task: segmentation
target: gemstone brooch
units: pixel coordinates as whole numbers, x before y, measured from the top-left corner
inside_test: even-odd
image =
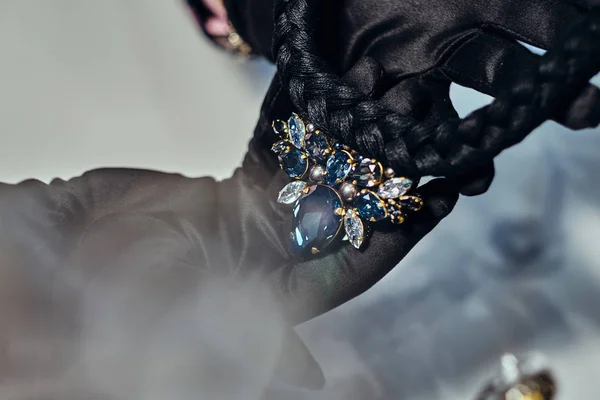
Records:
[[[277,201],[282,204],[293,205],[293,223],[291,235],[294,246],[301,251],[309,251],[313,254],[319,253],[336,239],[344,227],[345,237],[355,248],[360,249],[366,241],[369,231],[368,223],[388,220],[395,224],[403,223],[408,213],[420,210],[423,205],[423,200],[411,192],[413,181],[405,177],[396,177],[394,171],[389,168],[384,169],[381,163],[372,158],[364,157],[348,147],[327,137],[311,124],[303,120],[295,112],[287,121],[277,120],[271,125],[280,139],[272,147],[272,151],[278,155],[281,168],[294,180],[280,191]]]

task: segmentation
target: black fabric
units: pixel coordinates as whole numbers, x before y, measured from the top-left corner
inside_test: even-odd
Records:
[[[300,50],[306,41],[303,35],[316,36],[318,46],[316,54],[325,58],[335,74],[346,70],[363,57],[369,57],[381,64],[385,74],[385,84],[381,85],[382,105],[393,111],[430,123],[454,119],[456,115],[449,98],[449,83],[455,82],[496,97],[512,85],[518,84],[522,72],[537,68],[540,59],[518,44],[518,40],[546,49],[558,46],[564,38],[567,28],[582,22],[589,8],[575,2],[538,0],[529,2],[506,0],[490,2],[471,1],[449,2],[395,1],[349,1],[311,2],[287,2],[291,11],[281,20],[280,33],[302,24],[302,3],[311,9],[311,30],[295,36],[292,40]],[[274,58],[268,47],[273,26],[272,1],[232,1],[229,9],[237,25],[254,40],[253,45],[269,58]],[[589,85],[578,98],[551,110],[548,116],[573,129],[596,126],[600,121],[600,91]],[[489,161],[455,177],[465,194],[477,194],[486,190],[493,177],[493,163]],[[312,54],[304,56],[294,50],[282,57],[291,67],[298,66],[298,76],[309,75]],[[372,136],[364,139],[363,152],[391,162],[400,155],[386,158]],[[317,74],[313,84],[315,93],[335,92],[325,79]],[[342,135],[357,128],[335,121],[331,134]],[[300,79],[292,90],[305,91],[308,84]],[[301,109],[308,100],[297,94],[294,103]],[[396,166],[412,170],[406,162],[396,161]],[[287,69],[280,61],[279,68],[285,79]],[[339,103],[349,94],[339,93]],[[360,139],[349,140],[361,147]],[[472,139],[470,145],[478,145]],[[282,44],[275,42],[276,49]]]
[[[478,171],[485,171],[499,153],[521,141],[536,128],[556,113],[563,113],[588,85],[589,79],[600,71],[600,9],[591,10],[585,19],[572,25],[567,36],[535,63],[524,67],[510,84],[503,88],[492,104],[477,110],[464,119],[448,118],[436,124],[420,122],[413,117],[397,113],[376,100],[369,99],[341,80],[319,53],[319,46],[315,38],[316,10],[305,0],[277,0],[275,9],[276,23],[273,47],[277,57],[278,72],[284,84],[288,86],[292,100],[297,109],[326,133],[341,140],[365,154],[378,159],[402,173],[416,178],[429,175],[450,177],[460,185],[464,194],[481,194],[489,186],[491,175],[472,175]]]
[[[219,183],[210,178],[188,178],[181,175],[143,170],[117,169],[94,170],[69,181],[56,180],[49,185],[34,180],[15,185],[0,184],[0,275],[19,281],[21,297],[35,297],[38,289],[68,286],[72,278],[85,283],[112,266],[149,260],[162,264],[155,295],[164,297],[162,281],[177,281],[180,288],[201,286],[202,282],[225,279],[249,281],[257,277],[277,300],[276,306],[290,328],[284,350],[295,354],[292,358],[301,362],[301,369],[281,365],[277,371],[284,379],[312,387],[323,386],[323,377],[317,365],[290,327],[319,315],[359,295],[385,276],[413,247],[451,211],[459,195],[447,179],[434,180],[419,190],[427,204],[416,217],[400,227],[379,226],[362,252],[346,244],[317,258],[299,260],[287,241],[291,210],[275,203],[276,194],[288,180],[267,148],[274,140],[269,121],[289,115],[295,109],[286,88],[276,79],[270,89],[243,165],[231,178]],[[472,2],[441,2],[423,8],[421,3],[374,1],[326,2],[318,21],[321,50],[338,71],[350,70],[342,81],[364,96],[381,97],[385,103],[423,121],[440,121],[455,112],[445,95],[448,87],[447,71],[440,67],[446,62],[460,70],[473,66],[452,58],[451,51],[472,46],[480,51],[464,53],[464,57],[479,57],[474,64],[506,58],[478,40],[489,36],[473,35],[483,29],[478,12],[486,14],[486,24],[513,24],[497,15],[518,15],[511,29],[518,30],[522,23],[538,25],[529,39],[541,44],[540,36],[556,38],[550,31],[567,13],[557,1],[522,2],[507,1],[481,8]],[[254,48],[268,55],[272,30],[272,2],[225,1],[235,26]],[[484,91],[496,85],[496,75],[503,86],[511,75],[504,61],[493,64],[481,80],[481,68],[465,72],[466,81],[475,79]],[[564,120],[582,126],[589,124],[587,112],[579,107]],[[579,102],[585,106],[596,102],[597,90],[588,86]],[[313,107],[314,120],[326,122],[318,107]],[[301,85],[292,85],[292,98],[301,92]],[[217,314],[229,305],[212,304]],[[78,299],[76,292],[70,304],[76,307]],[[51,304],[48,309],[58,309],[62,304]],[[544,13],[557,16],[544,21]],[[398,21],[409,30],[398,30]],[[344,35],[335,34],[341,26]],[[448,54],[440,50],[448,45]]]
[[[219,182],[209,178],[191,178],[149,170],[117,169],[94,170],[69,181],[56,180],[49,185],[33,180],[16,185],[0,184],[0,276],[17,274],[22,281],[29,282],[38,279],[58,285],[73,279],[85,285],[118,265],[137,265],[141,272],[149,265],[159,264],[159,280],[155,285],[155,299],[167,297],[170,282],[176,282],[176,287],[202,287],[202,283],[224,280],[244,283],[259,279],[276,299],[275,306],[289,327],[328,311],[364,292],[384,276],[432,229],[451,211],[458,197],[457,192],[444,179],[431,182],[419,190],[427,203],[418,216],[400,227],[385,226],[375,232],[366,250],[358,251],[346,243],[318,258],[300,259],[291,247],[289,240],[291,209],[276,203],[277,192],[290,180],[279,168],[274,156],[264,146],[272,132],[269,122],[277,116],[288,115],[292,110],[286,91],[274,83],[265,102],[259,123],[242,167],[229,179]],[[285,380],[315,388],[323,386],[323,377],[317,364],[290,327],[276,374]],[[378,80],[361,79],[364,68],[358,68],[345,79],[361,85],[364,94],[372,92]],[[224,312],[229,304],[211,304],[214,314]],[[76,295],[71,304],[79,304]]]

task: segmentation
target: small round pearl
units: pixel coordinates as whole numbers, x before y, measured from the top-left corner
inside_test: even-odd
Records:
[[[307,133],[312,133],[316,130],[315,129],[314,125],[311,123],[310,123],[306,126],[306,129]]]
[[[339,190],[341,196],[344,201],[348,202],[353,201],[356,196],[357,192],[357,188],[353,184],[346,182],[341,185]]]
[[[393,178],[395,175],[395,171],[391,168],[387,167],[384,172],[386,177],[389,178]]]
[[[311,170],[309,176],[310,180],[316,183],[319,183],[323,181],[326,173],[326,169],[323,166],[319,165],[315,165]]]

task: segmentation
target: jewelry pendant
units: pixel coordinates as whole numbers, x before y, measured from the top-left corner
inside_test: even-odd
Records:
[[[278,202],[293,206],[293,227],[290,235],[295,246],[301,251],[309,251],[316,254],[322,251],[344,231],[347,240],[357,249],[362,248],[367,240],[369,232],[369,223],[388,220],[396,224],[403,223],[408,213],[419,211],[423,205],[423,200],[419,196],[410,193],[414,182],[406,177],[397,177],[392,169],[383,167],[376,159],[364,157],[349,147],[328,138],[312,125],[294,113],[287,121],[277,120],[273,122],[273,129],[280,139],[273,145],[272,150],[278,155],[281,168],[294,180],[283,188],[279,194]]]

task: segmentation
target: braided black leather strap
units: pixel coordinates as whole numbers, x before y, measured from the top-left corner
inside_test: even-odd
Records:
[[[424,176],[458,177],[490,163],[500,152],[524,139],[529,133],[548,119],[553,111],[570,104],[586,84],[600,69],[600,10],[593,8],[585,22],[576,25],[560,46],[547,52],[540,60],[536,68],[522,71],[521,76],[489,105],[480,109],[463,119],[452,119],[435,126],[421,123],[385,108],[377,101],[369,99],[342,81],[318,54],[313,33],[314,10],[308,5],[307,0],[277,0],[275,8],[275,27],[273,52],[276,57],[279,76],[288,87],[292,101],[300,113],[329,135],[368,155],[376,158],[405,175],[417,178]]]

